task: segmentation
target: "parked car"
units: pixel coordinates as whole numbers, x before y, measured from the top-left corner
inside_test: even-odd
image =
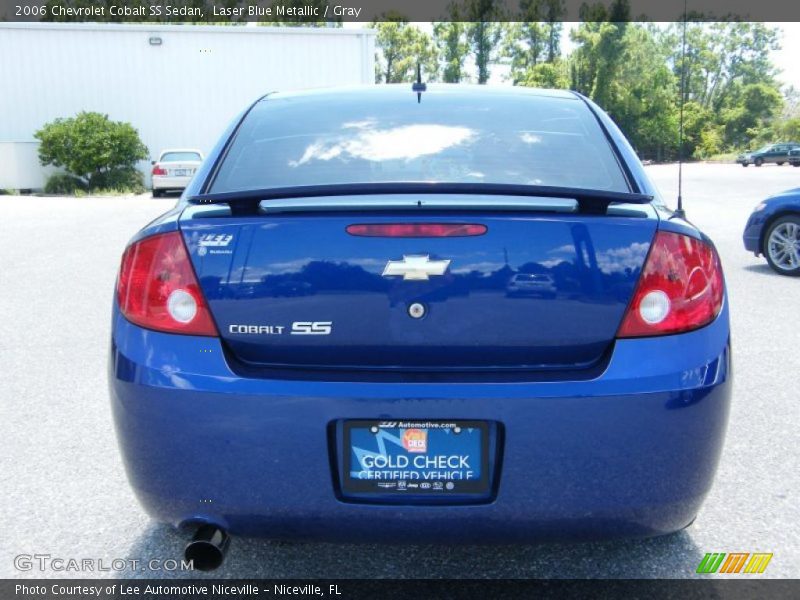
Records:
[[[735,161],[745,167],[751,164],[759,167],[766,163],[775,163],[780,166],[786,162],[790,162],[790,152],[794,150],[800,150],[800,144],[793,142],[766,145],[756,151],[740,154]]]
[[[512,276],[506,288],[506,294],[511,297],[519,296],[534,295],[542,296],[548,298],[553,298],[557,295],[557,290],[554,279],[553,274],[517,273]]]
[[[793,167],[800,167],[800,147],[791,149],[789,152],[788,161]]]
[[[722,447],[731,393],[730,327],[724,280],[716,248],[706,235],[665,208],[632,148],[612,120],[590,100],[570,91],[415,84],[268,94],[237,118],[195,176],[175,209],[140,230],[123,254],[115,298],[109,375],[112,411],[129,479],[144,508],[158,521],[198,528],[185,553],[198,569],[220,565],[231,534],[300,539],[399,542],[507,542],[662,535],[690,525],[710,488]],[[508,298],[506,286],[514,271],[549,274],[556,293],[547,298]],[[314,284],[313,294],[289,298],[263,282],[274,275]]]
[[[199,150],[189,149],[172,149],[161,151],[158,160],[152,161],[152,191],[153,197],[161,197],[166,191],[179,191],[186,188],[203,160],[203,154]]]
[[[771,197],[757,205],[749,218],[744,231],[743,238],[745,248],[757,256],[763,255],[772,269],[781,275],[800,276],[800,188],[794,188]]]

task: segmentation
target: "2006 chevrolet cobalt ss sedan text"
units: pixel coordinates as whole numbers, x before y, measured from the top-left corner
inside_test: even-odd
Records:
[[[129,478],[142,504],[153,517],[177,525],[203,525],[186,553],[205,569],[220,563],[229,533],[284,538],[405,541],[504,541],[658,535],[679,530],[692,522],[712,482],[726,428],[731,382],[728,308],[720,263],[713,245],[699,230],[666,210],[630,146],[607,115],[584,97],[564,91],[431,86],[426,90],[389,86],[264,96],[234,122],[198,172],[176,207],[135,235],[123,256],[114,305],[110,373],[112,408]],[[527,281],[542,282],[540,293],[511,293]]]

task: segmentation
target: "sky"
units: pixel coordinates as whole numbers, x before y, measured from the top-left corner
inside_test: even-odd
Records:
[[[780,79],[784,84],[800,88],[800,44],[800,23],[795,22],[791,23],[769,23],[769,25],[775,26],[782,30],[781,43],[782,48],[773,54],[773,60],[775,64],[782,72]]]
[[[775,66],[782,71],[778,78],[782,83],[800,89],[800,23],[767,23],[767,25],[773,26],[779,29],[781,33],[780,38],[781,49],[774,52],[772,57]],[[577,25],[576,23],[565,23],[565,30],[562,44],[564,52],[568,53],[571,49],[572,45],[569,39],[568,31]],[[494,68],[490,83],[495,84],[509,83],[504,80],[505,68]],[[365,23],[346,22],[343,27],[350,28],[362,28],[369,25]],[[431,23],[414,23],[426,32],[431,33],[432,29]]]

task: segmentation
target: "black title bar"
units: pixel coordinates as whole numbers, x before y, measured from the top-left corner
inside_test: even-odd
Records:
[[[646,598],[650,600],[696,600],[769,598],[778,600],[798,597],[800,582],[796,580],[769,580],[742,577],[738,579],[638,580],[331,580],[221,580],[208,579],[132,580],[95,579],[37,580],[0,580],[0,597],[4,600],[34,599],[39,600],[142,600],[256,599],[289,598],[293,600],[316,598],[331,600],[371,599],[400,600],[435,598],[452,600],[489,598],[496,599],[535,597],[544,600],[570,598],[592,598],[598,600],[628,598]]]
[[[244,23],[249,21],[310,23],[339,22],[369,22],[386,20],[492,22],[523,21],[640,20],[660,22],[683,21],[685,12],[690,20],[709,21],[735,20],[792,22],[800,20],[800,2],[792,0],[689,0],[684,11],[684,0],[542,0],[535,11],[519,0],[205,0],[0,0],[0,21],[147,22],[215,22]]]

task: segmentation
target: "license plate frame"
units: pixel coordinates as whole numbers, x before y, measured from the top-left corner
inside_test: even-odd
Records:
[[[347,495],[379,495],[397,499],[410,496],[420,496],[428,498],[466,497],[486,497],[490,492],[490,425],[488,421],[454,419],[400,419],[396,420],[374,419],[344,420],[342,434],[341,453],[342,492]],[[353,438],[356,437],[363,441],[367,432],[376,436],[371,429],[375,427],[384,434],[399,438],[398,432],[413,429],[424,429],[433,448],[444,445],[450,449],[450,457],[460,456],[452,454],[452,441],[437,441],[438,436],[474,435],[477,431],[479,440],[465,438],[464,445],[469,447],[469,459],[477,448],[479,472],[474,478],[449,479],[440,477],[424,478],[425,470],[413,467],[413,456],[428,456],[427,451],[400,449],[398,442],[386,442],[384,456],[408,456],[413,469],[400,469],[407,474],[398,478],[366,479],[354,476],[354,461]],[[461,468],[447,469],[432,468],[427,471],[451,473],[458,472],[465,476],[467,470]],[[412,471],[420,474],[415,478],[409,475]],[[461,434],[453,433],[457,427],[461,428]],[[390,472],[398,469],[387,467]],[[356,462],[356,469],[360,463]]]

